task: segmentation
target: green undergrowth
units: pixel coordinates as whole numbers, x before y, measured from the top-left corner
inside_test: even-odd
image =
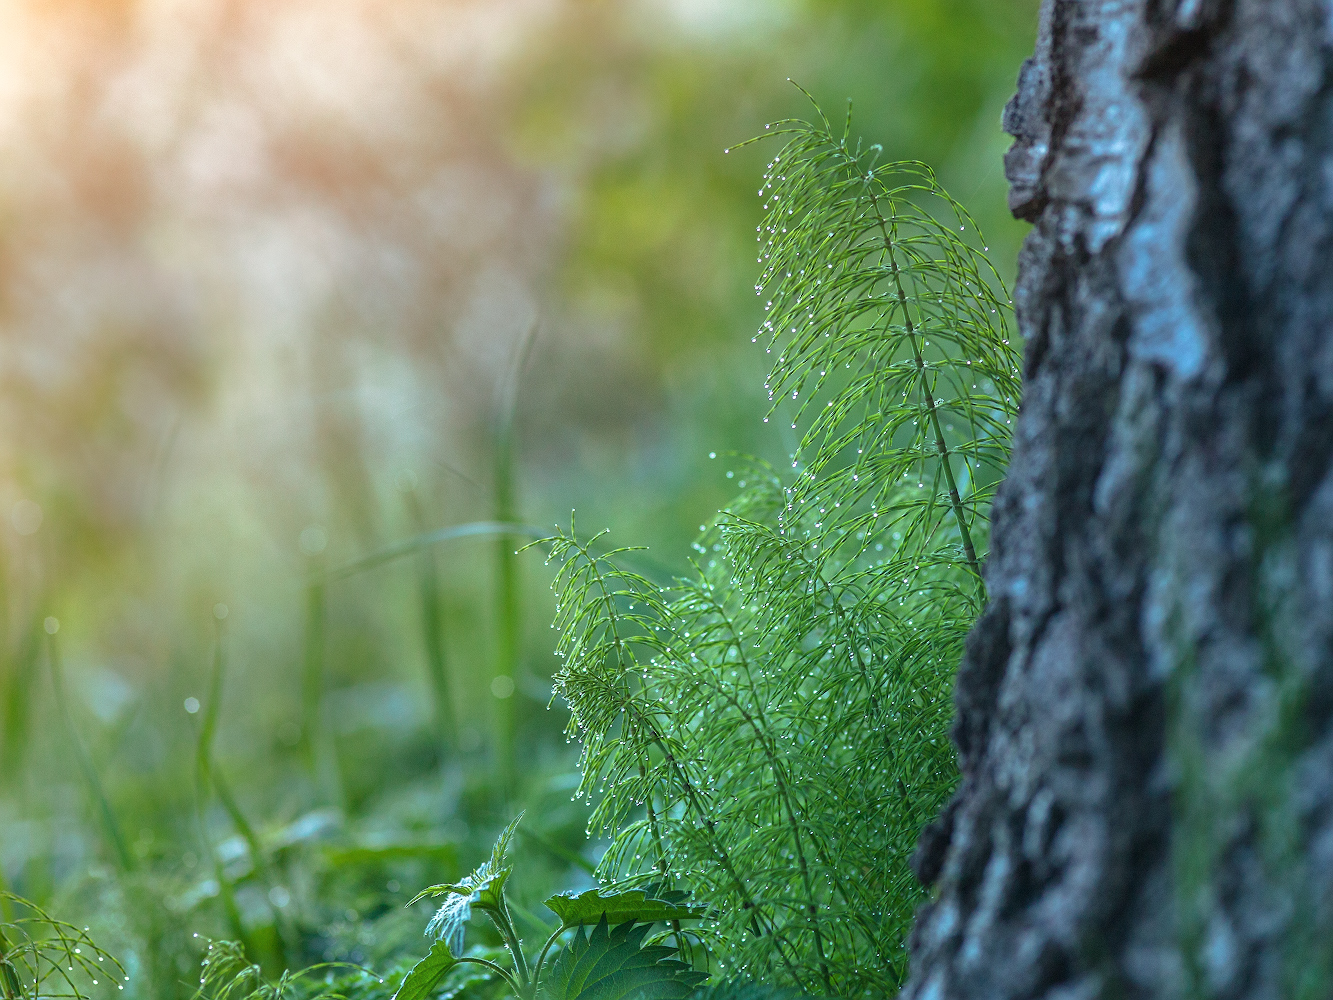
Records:
[[[293,799],[267,821],[232,786],[237,768],[217,751],[231,675],[226,606],[217,605],[212,662],[186,700],[193,753],[171,757],[170,800],[157,804],[170,847],[147,824],[128,828],[106,783],[105,748],[86,744],[64,685],[56,619],[46,617],[23,644],[25,671],[49,670],[55,712],[41,723],[66,742],[106,861],[75,877],[29,867],[23,888],[91,920],[82,931],[22,899],[0,893],[0,1000],[92,995],[114,984],[151,1000],[500,1000],[779,1000],[807,995],[888,996],[905,980],[907,928],[924,894],[907,865],[921,827],[938,813],[957,780],[948,734],[953,677],[965,637],[983,604],[988,509],[1005,465],[1018,395],[1017,355],[1008,338],[1009,301],[972,220],[920,163],[884,163],[822,117],[772,127],[784,141],[760,188],[766,214],[757,236],[766,319],[755,339],[771,357],[768,422],[787,421],[799,442],[787,467],[736,456],[728,473],[738,491],[695,540],[692,573],[668,582],[645,575],[643,556],[570,529],[541,542],[555,567],[559,669],[553,691],[569,705],[581,771],[545,749],[527,760],[519,735],[521,606],[514,538],[529,535],[516,513],[507,422],[500,420],[493,519],[429,532],[415,493],[405,494],[416,537],[342,566],[325,566],[323,533],[306,533],[300,724],[290,736]],[[327,695],[339,582],[407,556],[416,560],[416,597],[430,696],[422,747],[401,757],[413,769],[386,785],[332,728]],[[498,699],[489,756],[478,765],[464,751],[435,547],[476,536],[496,541],[495,638],[490,691]],[[4,760],[20,763],[24,714],[11,688]],[[490,833],[525,807],[528,819],[511,822],[491,847]]]
[[[582,793],[595,802],[591,829],[613,839],[599,870],[604,877],[664,884],[710,904],[697,933],[722,972],[831,996],[888,996],[906,977],[905,937],[916,906],[926,897],[907,866],[919,832],[943,805],[957,778],[948,736],[953,678],[964,639],[986,599],[980,573],[993,490],[1004,469],[1019,390],[1016,352],[1008,340],[1009,300],[970,218],[920,163],[879,164],[877,147],[864,148],[821,118],[816,123],[784,122],[773,130],[787,141],[765,173],[759,263],[767,317],[757,338],[772,357],[769,421],[785,420],[801,437],[788,469],[737,460],[738,495],[703,531],[695,544],[694,573],[664,586],[629,568],[634,548],[606,549],[602,535],[584,540],[572,526],[551,539],[562,667],[555,682],[572,713],[570,731],[582,743]]]

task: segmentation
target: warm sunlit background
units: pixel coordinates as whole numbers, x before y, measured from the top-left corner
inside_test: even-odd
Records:
[[[1000,113],[1035,31],[1033,0],[7,0],[0,4],[0,886],[104,924],[131,961],[135,995],[179,996],[191,961],[186,925],[247,934],[268,964],[330,956],[369,960],[394,953],[399,905],[441,866],[467,861],[517,803],[528,804],[548,885],[581,877],[583,813],[568,799],[573,758],[551,690],[550,582],[538,551],[511,557],[521,539],[475,534],[311,588],[307,580],[427,531],[502,518],[548,528],[577,510],[579,528],[649,545],[648,572],[684,566],[693,534],[729,497],[725,451],[781,455],[792,445],[765,423],[753,248],[760,171],[777,146],[722,151],[779,118],[812,113],[790,76],[840,119],[853,100],[853,130],[897,157],[925,159],[980,222],[1002,273],[1011,274],[1021,228],[1006,215]],[[213,756],[255,838],[199,776],[199,735],[217,708]],[[227,634],[223,701],[210,702],[218,633]]]

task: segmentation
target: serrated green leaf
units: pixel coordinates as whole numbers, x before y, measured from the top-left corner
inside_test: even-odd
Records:
[[[449,894],[449,898],[441,906],[428,924],[426,934],[449,943],[454,955],[460,955],[463,949],[465,925],[470,920],[472,908],[495,913],[501,912],[503,888],[511,871],[507,867],[493,873],[487,873],[491,863],[487,862],[460,883],[436,887],[426,891],[433,895]]]
[[[454,955],[462,955],[465,929],[473,907],[496,915],[503,910],[502,892],[511,870],[505,863],[509,844],[518,825],[523,817],[521,812],[501,833],[494,846],[491,857],[466,877],[456,883],[433,885],[416,894],[407,906],[424,898],[445,895],[450,896],[440,907],[427,926],[426,934],[448,943]]]
[[[410,970],[395,994],[393,1000],[426,1000],[457,962],[450,950],[449,943],[444,940],[439,940],[433,945],[428,954]]]
[[[557,957],[543,985],[543,1000],[686,1000],[708,976],[671,957],[676,949],[662,946],[641,946],[650,924],[626,922],[611,930],[604,915],[589,936],[580,923],[574,936]]]
[[[661,921],[696,919],[704,914],[702,908],[687,904],[684,893],[667,891],[655,892],[650,889],[637,889],[614,891],[592,888],[578,895],[558,894],[546,900],[544,904],[560,918],[563,928],[595,924],[605,918],[609,923],[618,925],[628,922],[649,924]]]
[[[518,815],[508,824],[498,837],[493,847],[490,865],[494,870],[503,866],[507,856],[509,845],[520,823],[525,815],[525,811],[520,811]]]

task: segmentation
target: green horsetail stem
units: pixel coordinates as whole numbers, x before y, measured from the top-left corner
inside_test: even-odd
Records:
[[[5,934],[3,925],[0,925],[0,996],[7,1000],[18,1000],[22,995],[22,987],[11,959],[11,947]]]

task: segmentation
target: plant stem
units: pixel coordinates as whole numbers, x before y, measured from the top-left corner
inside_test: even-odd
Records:
[[[521,835],[537,844],[560,860],[579,868],[591,876],[596,876],[597,867],[577,853],[568,849],[552,841],[539,833],[521,827],[517,832]]]
[[[518,568],[514,547],[516,538],[502,533],[496,542],[496,634],[497,650],[492,687],[495,698],[495,744],[498,780],[506,798],[513,795],[516,777],[516,677],[521,628],[520,623]],[[512,414],[502,414],[497,434],[495,462],[495,520],[503,524],[514,523],[514,462],[512,440]]]
[[[216,717],[217,697],[210,697],[210,703],[204,719],[197,749],[196,763],[195,816],[199,840],[205,855],[211,861],[218,890],[219,901],[232,933],[241,946],[252,954],[256,951],[253,944],[246,933],[239,909],[236,904],[232,887],[208,831],[206,811],[210,773],[208,750],[213,722]]]
[[[27,745],[26,737],[31,713],[30,694],[33,686],[31,676],[40,656],[41,617],[34,620],[9,662],[8,676],[3,695],[3,743],[0,747],[0,782],[16,781],[22,776],[24,756]]]
[[[502,922],[501,929],[515,961],[516,971],[521,983],[525,985],[531,985],[531,980],[526,959],[523,953],[521,940],[517,934],[507,903],[502,892],[500,898],[500,915]]]
[[[948,488],[952,508],[961,537],[967,562],[984,593],[984,583],[975,549],[965,517],[951,464],[951,456],[944,437],[932,389],[928,382],[927,371],[914,323],[911,317],[894,246],[869,178],[866,178],[868,190],[882,236],[907,334],[920,380],[920,386],[930,423],[935,435],[935,443]]]
[[[439,583],[435,553],[427,547],[421,549],[417,557],[418,567],[418,584],[423,642],[434,703],[434,717],[436,732],[442,754],[447,755],[455,744],[455,720],[444,638],[444,625],[440,604]],[[409,488],[405,492],[405,500],[414,525],[419,534],[426,534],[425,518],[421,503],[415,489]]]
[[[212,750],[219,719],[225,672],[225,651],[223,634],[219,627],[209,694],[197,746],[197,773],[199,793],[205,800],[210,788],[218,794],[219,799],[237,831],[247,843],[257,870],[263,864],[258,837],[237,804],[223,775],[215,766],[212,759]]]
[[[212,754],[220,713],[226,667],[225,632],[223,623],[219,620],[210,688],[197,746],[196,764],[197,794],[201,818],[211,789],[217,796],[233,825],[247,844],[254,869],[266,883],[272,884],[259,838],[237,803],[223,774],[214,764]],[[280,968],[286,965],[286,944],[282,915],[276,906],[269,900],[269,908],[274,922],[276,955],[274,965]],[[220,892],[223,884],[223,877],[219,867],[218,875]]]
[[[325,649],[327,625],[325,579],[322,555],[310,555],[306,593],[306,616],[302,679],[302,730],[307,767],[324,801],[342,806],[343,802],[342,782],[335,749],[324,718],[324,698]]]
[[[754,734],[767,760],[786,813],[807,897],[806,907],[810,920],[823,983],[829,995],[834,994],[821,932],[818,922],[818,906],[803,844],[802,830],[785,768],[775,746],[771,744],[768,733],[768,723],[760,706],[756,704],[757,718],[744,708],[733,693],[716,680],[711,686],[744,720]],[[751,677],[749,661],[739,634],[726,609],[713,595],[712,588],[705,584],[705,591],[715,614],[725,623],[730,634],[730,645],[737,651],[740,667]],[[679,940],[679,924],[675,929]],[[817,851],[821,846],[816,842]]]
[[[454,959],[458,963],[468,963],[481,965],[490,969],[502,977],[519,996],[524,995],[519,985],[509,973],[496,963],[478,957],[464,956]]]
[[[302,678],[302,732],[304,747],[311,776],[318,782],[319,774],[319,749],[322,741],[321,710],[324,660],[325,593],[319,558],[311,555],[309,565],[309,577],[306,589],[306,605]]]
[[[644,796],[647,817],[654,847],[658,856],[657,865],[664,881],[669,881],[669,868],[667,862],[659,823],[655,808],[653,804],[651,791],[648,787],[647,770],[644,760],[640,759],[638,766],[640,777],[644,784],[645,792]]]
[[[559,937],[567,928],[560,926],[549,937],[541,950],[533,967],[532,973],[533,981],[536,982],[539,978],[548,953]]]
[[[105,835],[123,872],[132,872],[136,867],[104,788],[88,754],[79,738],[68,704],[64,687],[59,647],[54,631],[49,636],[48,651],[54,692],[58,710],[66,726],[69,743],[99,815]]]
[[[818,906],[803,844],[801,828],[787,783],[784,777],[785,770],[775,754],[767,744],[766,736],[754,718],[744,709],[736,698],[728,693],[724,696],[741,715],[755,734],[769,759],[770,770],[778,787],[792,834],[793,843],[807,897],[806,909],[810,919],[822,979],[829,996],[834,994],[822,936],[818,921]]]
[[[643,780],[645,789],[644,797],[646,813],[653,842],[657,855],[657,867],[662,877],[663,885],[669,888],[671,883],[669,866],[666,857],[661,830],[651,791],[648,787],[646,766],[643,759],[640,759],[638,767],[641,780]],[[683,955],[687,946],[683,937],[680,920],[673,920],[668,923],[674,934],[677,947]]]
[[[11,948],[4,932],[4,926],[0,923],[0,996],[7,1000],[19,1000],[22,996],[22,986],[11,958]]]
[[[640,734],[659,749],[685,795],[688,804],[707,829],[709,848],[741,898],[743,907],[749,913],[751,928],[757,937],[772,935],[778,952],[792,977],[802,990],[806,989],[787,954],[780,937],[775,934],[766,918],[761,922],[761,911],[748,886],[739,876],[725,847],[710,811],[706,806],[706,799],[686,772],[683,764],[670,749],[665,736],[646,713],[639,710],[632,698],[627,696],[622,709],[628,720],[628,731]],[[616,650],[624,651],[627,646],[619,633],[614,593],[600,569],[598,560],[585,545],[574,543],[589,566],[601,595]]]

